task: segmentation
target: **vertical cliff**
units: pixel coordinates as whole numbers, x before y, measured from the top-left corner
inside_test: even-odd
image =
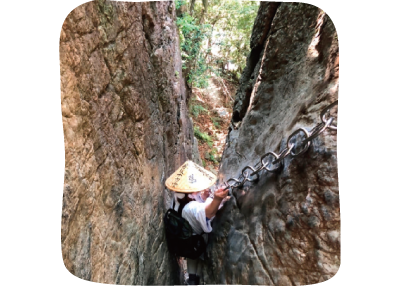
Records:
[[[80,278],[97,282],[117,284],[179,284],[179,268],[177,262],[169,255],[164,238],[162,218],[171,194],[163,188],[165,179],[187,159],[192,158],[193,130],[185,108],[187,97],[182,76],[180,53],[175,18],[174,2],[112,2],[100,0],[86,3],[73,10],[65,20],[61,30],[60,47],[62,112],[65,144],[65,179],[62,216],[62,254],[66,268]]]
[[[70,13],[63,24],[60,41],[61,90],[65,145],[65,179],[62,218],[62,253],[66,269],[80,278],[100,283],[154,285],[179,284],[180,269],[176,260],[169,254],[164,238],[162,218],[172,194],[164,188],[165,179],[187,159],[196,160],[192,124],[186,111],[187,95],[182,75],[174,2],[112,2],[100,0],[83,4]],[[243,187],[233,189],[232,197],[218,213],[214,221],[203,273],[206,284],[242,284],[297,285],[311,284],[327,280],[337,272],[340,264],[340,219],[337,168],[336,131],[328,130],[314,140],[307,152],[295,158],[289,156],[284,159],[282,169],[275,173],[261,172],[259,181],[245,183]],[[261,2],[251,38],[251,49],[235,100],[231,125],[220,167],[219,182],[239,176],[244,166],[258,164],[262,155],[269,151],[278,152],[285,148],[287,139],[293,131],[301,127],[311,130],[320,120],[319,113],[338,97],[338,42],[335,27],[325,12],[314,6],[298,3]]]
[[[208,261],[204,268],[205,282],[209,284],[242,284],[297,285],[312,284],[330,279],[337,272],[340,265],[340,221],[336,146],[337,142],[336,131],[328,130],[313,141],[307,152],[295,158],[289,156],[284,159],[284,168],[276,173],[261,172],[259,181],[245,183],[243,187],[233,189],[233,197],[218,214],[213,225],[214,230],[208,250]],[[231,127],[220,167],[219,182],[238,176],[246,165],[253,166],[260,161],[260,157],[269,151],[278,152],[286,147],[286,140],[294,130],[303,127],[310,131],[320,120],[320,111],[338,98],[338,39],[333,23],[324,11],[312,5],[296,3],[261,2],[251,38],[251,51],[237,91]]]

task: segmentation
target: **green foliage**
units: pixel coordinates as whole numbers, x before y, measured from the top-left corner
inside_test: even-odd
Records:
[[[182,73],[187,83],[191,87],[204,88],[208,86],[209,77],[215,77],[228,76],[237,81],[243,71],[250,48],[250,38],[259,5],[259,1],[223,0],[205,0],[201,1],[175,0],[175,4],[177,11],[177,24],[179,31],[181,55],[182,59]],[[191,100],[189,111],[195,119],[202,113],[207,113],[216,129],[222,128],[220,119],[198,103]],[[214,139],[206,133],[201,132],[200,127],[194,126],[194,134],[198,139],[212,148]],[[215,163],[220,160],[217,155],[216,148],[209,152],[209,160]],[[190,6],[194,3],[194,9]],[[203,166],[207,163],[203,161]]]
[[[182,5],[184,5],[186,1],[184,0],[176,0],[175,3],[176,9],[180,9]]]
[[[201,132],[198,126],[195,126],[194,129],[194,136],[203,142],[206,142],[210,148],[211,148],[213,144],[213,140],[212,137],[205,133]]]
[[[215,117],[211,117],[211,120],[213,124],[215,127],[215,128],[219,129],[221,127],[219,122],[220,120],[220,118]]]
[[[179,30],[181,51],[183,68],[188,84],[194,87],[205,88],[208,84],[208,80],[212,71],[214,74],[217,67],[223,72],[225,67],[228,63],[233,69],[232,74],[238,78],[244,68],[247,56],[250,50],[250,38],[252,29],[259,5],[259,1],[221,0],[206,0],[204,1],[195,1],[195,4],[193,13],[187,9],[183,9],[177,18],[177,23]],[[192,1],[186,0],[175,0],[176,8],[189,7]]]
[[[259,1],[223,0],[207,0],[205,5],[200,1],[196,1],[194,12],[191,16],[207,28],[206,34],[207,38],[203,40],[202,52],[205,56],[205,60],[210,70],[210,66],[218,67],[223,71],[225,66],[229,63],[234,70],[233,74],[240,74],[245,66],[246,58],[250,50],[250,39],[255,17],[256,17],[259,6]],[[213,52],[209,52],[213,49]]]
[[[188,83],[195,87],[201,88],[205,88],[208,87],[208,80],[211,76],[206,73],[209,69],[209,68],[206,63],[206,61],[203,55],[201,53],[198,58],[194,69],[192,69],[188,76]]]
[[[202,41],[208,37],[209,25],[207,24],[199,24],[197,20],[187,13],[183,13],[180,17],[177,17],[177,23],[179,30],[181,54],[182,58],[182,69],[187,71],[187,77],[186,79],[189,85],[201,88],[207,87],[209,75],[206,74],[208,69],[204,56],[201,52]],[[180,0],[175,2],[177,7],[182,6],[185,1]]]
[[[208,159],[214,163],[218,163],[220,161],[220,157],[219,159],[217,155],[218,150],[215,148],[213,148],[209,153],[209,155],[210,159]]]
[[[207,109],[200,105],[191,105],[190,110],[191,114],[197,118],[198,117],[200,113],[208,113]]]

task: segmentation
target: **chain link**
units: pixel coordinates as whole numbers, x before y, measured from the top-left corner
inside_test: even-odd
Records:
[[[310,142],[313,139],[317,137],[325,131],[332,123],[334,118],[332,117],[331,117],[324,123],[319,123],[311,132],[310,136],[304,140],[304,143]]]
[[[272,162],[272,164],[274,164],[282,162],[283,160],[284,159],[290,154],[294,146],[295,145],[291,145],[293,146],[287,147],[280,152],[277,159]]]
[[[334,102],[323,109],[320,115],[321,119],[324,123],[328,123],[326,122],[330,119],[326,119],[326,115],[334,106],[338,105],[338,101],[336,101]],[[333,125],[332,122],[327,126],[327,127],[332,130],[337,130],[337,126]]]
[[[254,181],[258,180],[259,178],[259,177],[258,173],[255,173],[256,169],[250,166],[246,166],[242,171],[242,175],[244,178],[243,183],[247,181],[251,182]],[[250,174],[249,174],[245,172],[247,169],[251,169],[249,170],[254,171]],[[254,173],[257,177],[253,179],[250,179],[250,178]]]
[[[310,141],[306,143],[305,142],[306,139],[310,136],[307,130],[303,128],[299,128],[291,134],[288,138],[287,143],[287,147],[292,149],[290,152],[290,154],[294,157],[298,156],[306,152],[308,149],[311,143]],[[294,151],[296,144],[290,142],[293,137],[294,139],[296,135],[301,133],[302,132],[304,133],[306,138],[298,144],[298,146],[303,148],[304,149],[300,149],[300,151],[296,153]]]
[[[245,166],[238,178],[231,178],[224,182],[225,190],[229,189],[231,194],[232,188],[239,188],[243,186],[245,182],[251,182],[259,180],[259,173],[264,170],[268,172],[276,172],[283,167],[283,160],[290,155],[296,157],[306,152],[310,146],[312,141],[327,129],[333,130],[337,130],[337,125],[332,124],[335,118],[331,116],[330,112],[332,108],[339,104],[337,100],[321,110],[320,117],[322,122],[318,123],[315,127],[308,131],[304,128],[300,128],[296,130],[288,137],[285,148],[278,154],[273,152],[269,152],[260,157],[260,161],[253,167],[249,165]],[[272,158],[266,162],[263,160],[267,158]],[[303,139],[298,140],[299,137]],[[257,176],[252,179],[253,176]],[[327,117],[329,113],[329,117]]]

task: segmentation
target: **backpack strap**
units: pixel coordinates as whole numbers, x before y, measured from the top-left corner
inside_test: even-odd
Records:
[[[179,207],[178,212],[179,216],[183,217],[182,216],[182,211],[183,209],[186,204],[181,203]],[[186,200],[188,198],[188,194],[186,192],[185,197]]]
[[[182,211],[183,209],[186,204],[181,203],[178,209],[178,213],[180,217],[182,213]],[[172,201],[172,209],[175,210],[175,196]],[[187,197],[187,194],[185,194],[185,197]]]

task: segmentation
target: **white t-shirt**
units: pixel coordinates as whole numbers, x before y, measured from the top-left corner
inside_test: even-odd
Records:
[[[211,221],[214,218],[208,219],[206,218],[205,209],[206,205],[208,205],[212,200],[211,198],[207,198],[205,202],[199,202],[197,197],[193,196],[197,201],[192,201],[186,204],[182,211],[182,217],[186,219],[192,227],[194,234],[208,233],[212,232]],[[179,207],[179,203],[175,197],[175,210],[178,211]]]

